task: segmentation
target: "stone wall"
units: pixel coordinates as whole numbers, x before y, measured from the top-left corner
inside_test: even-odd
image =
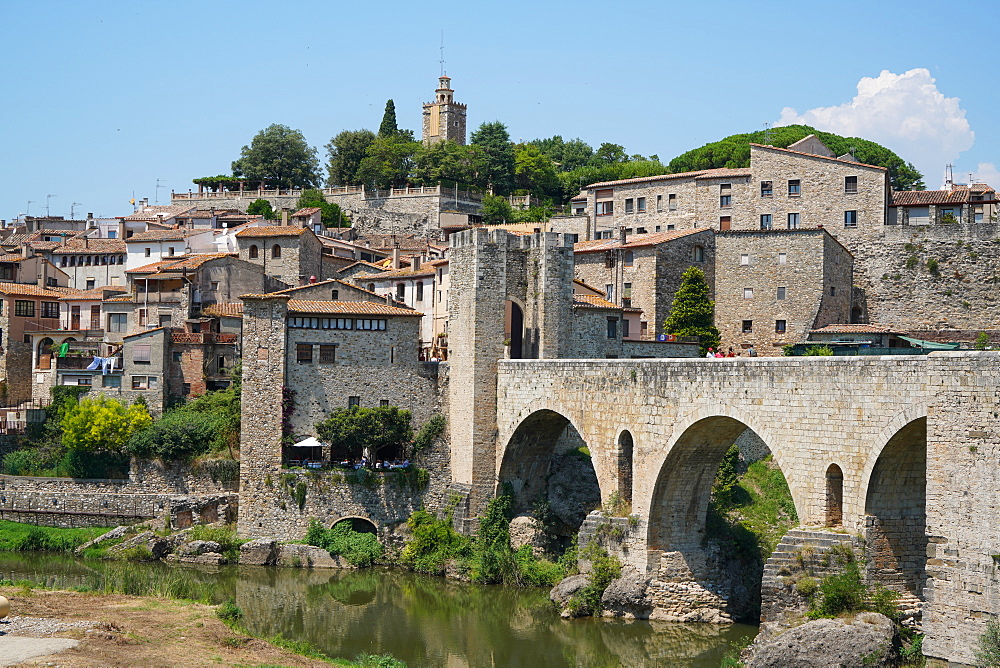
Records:
[[[616,358],[622,356],[622,311],[615,309],[606,309],[583,307],[574,308],[574,324],[572,338],[572,346],[569,354],[570,358],[585,359]],[[608,337],[609,322],[612,318],[615,322],[615,337]]]

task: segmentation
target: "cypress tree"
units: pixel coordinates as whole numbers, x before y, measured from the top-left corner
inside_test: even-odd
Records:
[[[386,104],[384,114],[378,132],[378,137],[391,137],[397,135],[398,131],[395,107],[393,99],[389,99]]]
[[[664,323],[664,328],[667,333],[682,336],[699,336],[701,353],[703,356],[709,347],[717,348],[721,339],[719,331],[714,325],[714,301],[709,298],[709,289],[703,272],[695,267],[689,267],[682,276],[682,282],[674,297],[670,313]]]

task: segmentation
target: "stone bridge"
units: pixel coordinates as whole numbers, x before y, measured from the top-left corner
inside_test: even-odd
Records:
[[[924,625],[927,655],[967,661],[986,620],[1000,612],[996,556],[1000,551],[1000,468],[1000,353],[940,353],[924,356],[638,360],[502,360],[498,367],[496,444],[492,466],[475,467],[482,485],[511,484],[522,507],[544,489],[555,447],[570,434],[588,446],[603,500],[615,492],[630,502],[639,521],[625,559],[649,574],[682,565],[697,580],[711,486],[723,455],[738,436],[749,428],[766,444],[787,479],[801,524],[837,527],[882,543],[885,554],[882,575],[925,600]],[[482,480],[490,467],[493,481]]]

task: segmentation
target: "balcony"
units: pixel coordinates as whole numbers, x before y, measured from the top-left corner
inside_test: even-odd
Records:
[[[189,332],[175,332],[171,334],[171,342],[177,344],[235,344],[237,341],[237,335],[232,333],[226,333],[204,332],[197,333]]]
[[[86,370],[93,360],[94,356],[89,354],[85,356],[69,355],[65,357],[55,357],[56,365],[56,369],[61,370]],[[116,356],[114,367],[116,371],[121,371],[123,361],[121,356]]]

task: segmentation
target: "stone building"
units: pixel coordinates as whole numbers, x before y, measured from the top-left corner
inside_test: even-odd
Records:
[[[680,285],[682,273],[693,265],[705,273],[708,284],[713,286],[715,271],[715,240],[712,230],[706,228],[631,235],[622,230],[620,238],[579,242],[574,245],[575,276],[588,284],[604,290],[604,298],[620,307],[642,309],[638,331],[625,331],[624,336],[651,339],[663,332],[663,324],[670,311],[675,292]]]
[[[454,93],[450,85],[451,78],[443,75],[439,79],[439,85],[435,92],[435,101],[423,104],[422,140],[426,146],[441,141],[453,141],[461,146],[466,144],[466,119],[467,105],[455,102]]]
[[[829,324],[850,322],[852,297],[853,255],[825,229],[801,229],[797,230],[749,230],[721,232],[715,235],[715,323],[721,334],[723,349],[732,346],[738,350],[753,346],[759,355],[782,355],[782,346],[804,341],[810,331]]]
[[[909,191],[893,192],[888,210],[887,224],[911,226],[946,225],[960,225],[964,223],[981,224],[995,222],[1000,207],[995,190],[986,184],[975,183],[966,185],[952,184],[943,190]]]
[[[57,266],[69,275],[69,286],[79,290],[90,290],[100,286],[125,286],[126,243],[119,239],[105,239],[82,237],[67,240],[63,243],[49,242],[36,242],[32,245],[34,250]]]
[[[324,276],[322,245],[312,230],[293,226],[261,226],[244,228],[235,234],[239,247],[239,258],[262,268],[265,275],[270,278],[284,283],[285,288],[305,284],[312,276],[322,280]],[[335,270],[344,265],[330,266],[328,273],[332,275]]]

